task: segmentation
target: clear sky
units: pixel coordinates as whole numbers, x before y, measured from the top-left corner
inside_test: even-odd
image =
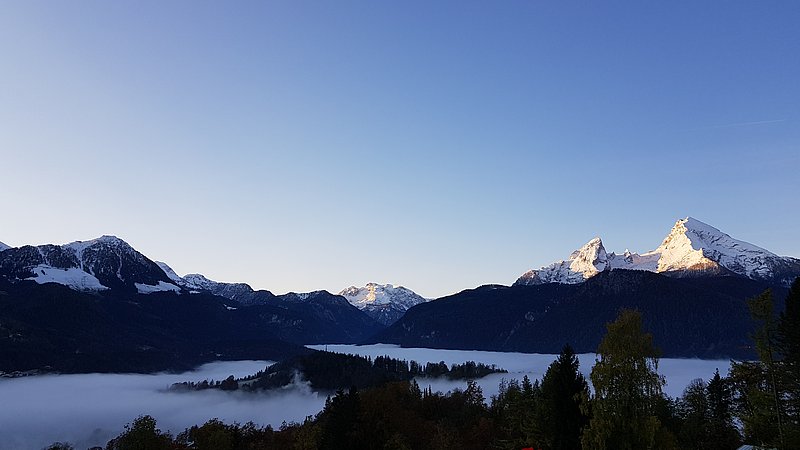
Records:
[[[277,293],[323,289],[334,291],[372,281],[404,285],[430,298],[487,283],[511,283],[521,272],[559,259],[599,234],[609,251],[647,251],[657,246],[677,219],[690,215],[741,239],[784,255],[800,256],[800,1],[574,2],[362,1],[209,2],[189,1],[22,1],[0,5],[0,241],[13,245],[71,242],[113,233],[147,255],[170,264],[180,274],[199,272],[220,281],[242,281]]]

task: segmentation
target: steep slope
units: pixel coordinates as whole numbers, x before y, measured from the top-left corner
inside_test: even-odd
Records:
[[[10,248],[0,253],[0,276],[19,280],[26,279],[41,283],[54,283],[61,284],[80,291],[100,291],[108,289],[146,293],[162,291],[176,291],[180,290],[155,263],[134,249],[124,241],[114,236],[103,236],[89,241],[79,241],[59,246],[55,245],[25,246],[17,248]]]
[[[612,321],[622,307],[636,309],[642,313],[645,327],[653,333],[656,345],[662,349],[664,356],[718,358],[754,356],[748,336],[753,328],[745,300],[771,286],[761,282],[740,277],[677,278],[645,271],[615,270],[604,271],[580,284],[553,283],[528,286],[484,286],[413,307],[397,322],[371,339],[371,342],[394,343],[409,347],[428,347],[439,348],[556,353],[568,342],[579,352],[594,352],[605,332],[605,323]],[[786,290],[775,286],[776,307],[780,309]]]
[[[147,295],[116,290],[107,290],[94,293],[77,291],[58,284],[38,284],[31,281],[10,281],[0,277],[0,373],[35,369],[64,372],[149,372],[161,370],[188,370],[202,363],[219,360],[256,359],[277,359],[305,352],[304,348],[278,339],[268,325],[230,306],[227,299],[206,294],[193,295],[191,303],[186,301],[186,296],[168,292],[158,292]]]
[[[522,275],[515,284],[524,285],[534,285],[548,283],[560,283],[571,284],[580,283],[594,276],[610,267],[607,254],[600,238],[595,237],[579,249],[571,253],[567,260],[559,261],[537,270],[530,270]]]
[[[677,221],[665,239],[655,250],[641,254],[626,252],[621,255],[606,253],[598,237],[572,254],[567,261],[561,261],[537,270],[531,270],[519,277],[514,285],[533,285],[552,282],[572,284],[580,283],[606,270],[624,269],[656,272],[678,277],[688,277],[726,275],[736,275],[756,280],[788,286],[794,278],[800,275],[800,260],[790,257],[782,257],[749,243],[735,239],[717,229],[694,218],[689,217]]]
[[[427,300],[409,289],[401,286],[396,287],[390,284],[383,284],[369,283],[365,286],[360,288],[351,286],[338,293],[353,305],[366,313],[371,317],[384,325],[390,325],[400,318],[410,308]]]
[[[217,295],[246,304],[252,303],[255,291],[246,283],[229,283],[213,281],[200,274],[188,274],[181,278],[166,262],[155,262],[175,284],[193,293],[200,292],[206,292]]]
[[[290,325],[277,334],[293,342],[299,341],[292,336],[302,332],[303,344],[334,343],[359,343],[385,327],[359,309],[350,304],[344,297],[332,294],[326,291],[316,291],[308,293],[290,293],[267,299],[248,307],[246,311],[251,312],[268,307],[277,307],[287,311],[306,314],[316,318],[318,324],[302,328],[298,322]]]
[[[63,245],[24,246],[0,251],[0,281],[11,287],[0,294],[15,293],[5,297],[9,309],[0,311],[0,341],[6,328],[9,339],[7,368],[44,364],[63,370],[129,370],[146,371],[160,364],[181,364],[225,354],[242,354],[241,337],[255,342],[269,338],[280,344],[357,343],[384,327],[339,296],[324,292],[276,296],[268,291],[255,291],[245,283],[220,283],[195,273],[180,278],[167,264],[153,262],[120,239],[112,236],[104,236],[94,240]],[[29,311],[44,304],[52,305],[53,313],[41,308],[38,315],[13,316],[14,311]],[[193,316],[204,330],[188,330]],[[75,352],[89,355],[74,363],[69,360]],[[154,348],[160,351],[136,353],[135,348]],[[62,325],[55,323],[60,314],[70,318]],[[210,347],[209,340],[219,340],[221,344]],[[41,346],[24,344],[41,339]],[[129,360],[122,361],[115,353],[128,356]],[[82,345],[70,347],[67,343],[77,341]],[[49,352],[57,361],[49,363]],[[261,357],[256,350],[249,357]],[[111,336],[116,328],[121,336]],[[182,329],[180,336],[171,333]],[[31,331],[27,335],[18,330]]]
[[[0,252],[1,252],[7,249],[11,248],[11,247],[7,245],[2,242],[0,242]]]
[[[660,255],[657,272],[666,272],[689,273],[697,271],[705,271],[720,272],[724,270],[755,280],[776,281],[787,286],[800,272],[800,260],[788,257],[781,257],[760,247],[735,239],[711,226],[690,217],[678,221],[663,242],[653,253]]]

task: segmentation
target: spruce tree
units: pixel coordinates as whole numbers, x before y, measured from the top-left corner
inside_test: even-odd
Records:
[[[579,361],[572,348],[568,344],[562,350],[559,356],[548,368],[541,382],[540,423],[539,428],[542,432],[541,439],[537,441],[546,448],[554,450],[571,450],[580,448],[580,433],[589,421],[582,411],[582,404],[588,400],[588,385],[584,377],[579,370]]]
[[[705,448],[712,449],[724,449],[737,448],[741,443],[741,438],[738,430],[733,421],[733,398],[730,386],[730,381],[726,378],[721,377],[717,369],[714,375],[707,385],[708,411],[709,414],[707,428],[708,428],[708,442]]]

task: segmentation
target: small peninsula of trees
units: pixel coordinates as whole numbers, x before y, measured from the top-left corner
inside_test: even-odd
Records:
[[[314,389],[333,392],[338,389],[354,387],[360,389],[378,386],[389,382],[408,381],[417,377],[435,378],[444,377],[452,380],[463,379],[477,379],[493,373],[507,373],[504,369],[491,365],[470,361],[449,366],[444,362],[421,364],[415,361],[407,361],[380,355],[374,359],[365,356],[319,351],[310,354],[297,356],[269,366],[266,370],[236,381],[232,375],[223,381],[182,382],[171,385],[173,390],[199,390],[210,389],[233,390],[241,389],[247,391],[267,390],[284,387],[299,381],[308,382]]]
[[[571,347],[565,346],[556,360],[549,366],[542,380],[502,380],[498,394],[487,400],[475,381],[468,381],[465,388],[442,393],[421,388],[414,379],[389,380],[363,388],[340,389],[326,400],[324,410],[300,423],[284,424],[279,428],[224,423],[216,419],[173,436],[158,430],[154,419],[148,416],[139,417],[105,447],[110,450],[147,449],[352,449],[513,449],[530,448],[559,450],[678,449],[735,450],[743,443],[782,450],[800,449],[800,278],[793,283],[783,313],[777,318],[772,311],[772,293],[768,291],[749,302],[756,326],[753,337],[759,360],[735,362],[727,378],[717,371],[707,380],[692,380],[680,398],[672,399],[663,394],[664,379],[658,374],[659,353],[650,334],[643,330],[639,312],[624,310],[607,327],[607,333],[600,344],[590,377],[594,390],[593,394],[579,369],[578,360]],[[424,374],[474,373],[479,366],[450,367],[434,364],[425,367],[388,358],[365,359],[348,355],[344,358],[323,353],[321,358],[302,367],[329,371],[334,361],[364,368],[365,380],[373,380],[372,369],[382,374]],[[263,373],[253,380],[265,380]]]

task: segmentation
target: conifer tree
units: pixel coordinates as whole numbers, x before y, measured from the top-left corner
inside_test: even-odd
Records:
[[[557,450],[571,450],[580,448],[580,435],[582,430],[588,422],[588,418],[582,411],[581,405],[588,400],[588,385],[584,377],[579,370],[579,361],[572,348],[566,344],[558,357],[548,368],[541,382],[541,399],[538,417],[540,422],[541,437],[536,441],[548,449]]]
[[[714,375],[708,383],[706,388],[708,401],[708,417],[707,427],[708,443],[706,448],[711,449],[716,449],[737,448],[741,443],[741,438],[738,430],[733,421],[733,399],[729,379],[721,377],[717,368]]]

